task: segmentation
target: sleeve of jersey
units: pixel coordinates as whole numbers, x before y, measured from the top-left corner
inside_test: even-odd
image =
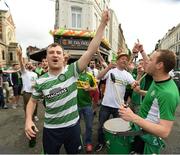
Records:
[[[109,75],[111,70],[109,70],[104,76],[102,79],[103,80],[107,79]]]
[[[34,99],[41,99],[42,97],[42,93],[40,85],[36,82],[36,83],[33,90],[32,97]]]
[[[127,73],[127,78],[128,84],[132,84],[135,80],[132,75],[128,72]]]
[[[74,63],[70,65],[70,68],[71,70],[73,66],[73,70],[72,70],[74,75],[74,76],[78,78],[80,72],[77,60],[75,63],[74,61]]]
[[[175,113],[177,105],[176,100],[174,98],[173,91],[172,94],[164,92],[162,92],[164,93],[160,95],[158,99],[159,101],[158,100],[159,104],[160,108],[159,107],[160,113],[160,119],[170,120],[171,121],[175,120]]]

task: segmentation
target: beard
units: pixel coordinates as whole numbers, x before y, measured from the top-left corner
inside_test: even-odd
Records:
[[[33,67],[32,66],[28,66],[27,69],[29,70],[33,70]]]

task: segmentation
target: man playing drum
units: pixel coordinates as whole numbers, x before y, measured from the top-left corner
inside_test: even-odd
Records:
[[[129,58],[128,54],[124,53],[120,53],[117,57],[116,63],[117,65],[111,64],[99,73],[98,77],[96,78],[106,80],[106,87],[104,97],[102,103],[102,105],[99,112],[99,118],[98,137],[98,143],[96,147],[96,152],[99,152],[103,147],[105,143],[104,138],[103,128],[103,124],[109,119],[110,115],[113,115],[113,118],[119,117],[118,114],[118,112],[120,101],[122,102],[124,101],[124,97],[126,86],[127,85],[129,84],[134,85],[135,83],[135,81],[130,73],[125,70],[127,66]]]
[[[135,138],[135,144],[138,144],[138,146],[144,146],[140,148],[135,147],[135,153],[152,154],[156,154],[160,153],[160,151],[164,144],[161,138],[167,138],[170,133],[172,129],[173,123],[175,119],[175,111],[177,106],[180,102],[179,93],[177,87],[174,82],[169,75],[169,71],[175,67],[176,59],[174,52],[167,50],[156,50],[145,63],[145,70],[148,74],[152,76],[154,81],[152,83],[144,99],[142,104],[138,115],[134,113],[130,108],[127,108],[122,105],[119,110],[119,114],[121,118],[134,124],[133,129],[138,130],[143,129],[146,133],[143,135]],[[144,52],[142,45],[138,44],[138,52],[139,50],[143,56]],[[139,89],[139,93],[146,93]]]

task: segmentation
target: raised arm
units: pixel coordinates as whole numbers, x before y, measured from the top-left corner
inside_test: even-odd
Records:
[[[116,65],[112,63],[110,63],[107,67],[100,72],[97,77],[98,80],[102,79],[110,69],[114,68]]]
[[[16,53],[20,64],[20,68],[23,73],[25,70],[25,66],[23,60],[22,54],[22,50],[19,46],[17,49],[16,47]]]
[[[90,43],[87,50],[81,57],[78,61],[78,66],[80,71],[82,71],[86,68],[92,57],[96,52],[98,49],[98,48],[100,45],[104,32],[106,26],[109,20],[109,12],[110,11],[106,10],[104,12],[103,10],[101,22],[98,28],[95,36]]]
[[[99,49],[97,52],[97,55],[101,65],[105,68],[108,66],[101,54]]]
[[[145,52],[143,46],[144,45],[140,43],[138,39],[137,43],[136,41],[132,50],[134,54],[138,54],[138,52],[140,52],[144,61],[148,61],[149,59],[149,58]]]
[[[145,51],[144,50],[143,45],[141,44],[139,44],[139,51],[141,54],[143,58],[143,59],[145,62],[149,60],[149,58]]]

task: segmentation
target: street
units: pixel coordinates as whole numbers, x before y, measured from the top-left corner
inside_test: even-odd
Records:
[[[10,108],[6,110],[1,108],[0,113],[0,127],[1,125],[0,132],[0,154],[38,154],[42,152],[42,131],[43,121],[44,109],[43,105],[39,104],[38,111],[39,121],[36,123],[39,130],[39,132],[37,135],[37,143],[35,147],[33,148],[29,148],[27,139],[24,132],[24,113],[22,105],[22,98],[20,106],[16,109],[12,109]],[[175,121],[173,129],[168,139],[169,140],[166,140],[167,144],[166,149],[161,153],[168,154],[179,154],[180,152],[180,129],[179,131],[180,125],[180,105],[177,109],[176,116],[176,121]],[[94,120],[93,137],[93,145],[95,146],[97,143],[97,135],[98,121],[98,117],[96,116]],[[105,148],[99,153],[103,154],[106,154],[106,149]],[[83,124],[82,122],[82,130],[84,129]],[[62,148],[62,153],[65,153],[63,149]]]

